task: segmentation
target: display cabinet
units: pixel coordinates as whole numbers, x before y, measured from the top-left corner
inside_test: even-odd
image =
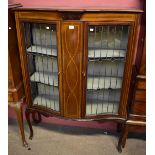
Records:
[[[122,126],[122,130],[121,135],[119,139],[118,146],[118,151],[121,152],[122,150],[122,146],[124,149],[126,142],[126,140],[130,131],[134,132],[138,130],[139,131],[140,130],[144,132],[146,131],[146,12],[144,7],[144,12],[141,19],[141,25],[140,29],[138,45],[136,57],[135,61],[135,65],[133,66],[132,77],[132,81],[130,87],[130,93],[128,101],[127,112],[127,118],[123,125]],[[147,6],[145,5],[144,5],[145,7]]]
[[[13,108],[16,114],[17,120],[18,122],[21,135],[22,141],[23,146],[27,147],[28,145],[26,141],[24,132],[23,115],[23,111],[22,107],[23,103],[23,99],[25,95],[24,90],[24,88],[22,74],[20,62],[18,45],[16,28],[14,12],[12,10],[15,8],[23,6],[20,4],[9,4],[8,7],[8,102],[9,106]]]
[[[26,96],[27,107],[26,112],[26,117],[30,127],[31,132],[30,139],[34,135],[30,121],[30,115],[32,112],[33,118],[38,123],[41,119],[40,113],[46,116],[55,116],[82,121],[91,121],[107,120],[122,122],[126,119],[127,113],[126,109],[129,92],[130,83],[131,79],[132,67],[137,44],[136,41],[138,33],[138,29],[142,11],[140,10],[108,10],[93,8],[78,9],[60,8],[52,8],[44,9],[22,8],[15,10],[17,32],[19,49]]]
[[[12,9],[17,7],[21,7],[21,5],[19,4],[9,4],[8,7],[8,98],[9,102],[18,101],[24,96],[24,90],[22,78],[22,74],[21,70],[18,46],[17,36],[15,20],[15,17],[13,12]]]

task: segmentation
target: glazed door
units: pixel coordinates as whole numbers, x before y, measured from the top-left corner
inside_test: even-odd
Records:
[[[89,22],[85,24],[85,29],[86,33],[85,40],[85,58],[84,69],[86,73],[84,88],[85,94],[84,99],[85,97],[85,110],[84,112],[86,117],[93,117],[99,115],[110,115],[114,116],[119,115],[120,105],[122,101],[121,100],[124,94],[123,94],[125,82],[127,80],[125,76],[125,67],[127,70],[127,65],[126,63],[128,58],[127,53],[129,53],[128,49],[129,35],[131,32],[131,25],[125,24],[116,24],[109,23],[111,24],[97,23],[97,24]],[[127,64],[130,65],[132,64]]]
[[[32,106],[34,106],[37,108],[41,108],[47,110],[51,110],[58,113],[60,112],[60,102],[59,91],[60,85],[59,87],[60,80],[59,76],[60,72],[59,60],[58,58],[60,53],[58,52],[58,48],[57,35],[59,28],[57,24],[55,23],[48,24],[44,23],[27,22],[23,22],[23,26],[25,42],[26,58],[27,62],[28,78],[29,83],[26,83],[26,85],[30,85],[30,91],[26,93],[30,93],[30,96],[29,96],[31,103],[28,103]]]

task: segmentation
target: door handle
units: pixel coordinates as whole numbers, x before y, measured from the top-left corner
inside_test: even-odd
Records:
[[[83,77],[87,76],[86,75],[85,72],[82,72]]]

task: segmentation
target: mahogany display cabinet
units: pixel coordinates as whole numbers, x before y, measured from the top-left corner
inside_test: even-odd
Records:
[[[129,132],[142,131],[145,133],[146,131],[146,12],[145,10],[142,16],[140,32],[138,44],[138,48],[137,53],[135,66],[134,64],[133,68],[132,77],[132,81],[130,87],[130,96],[128,102],[129,102],[127,110],[127,119],[123,125],[122,126],[122,131],[118,144],[118,151],[121,152],[122,152],[122,147],[124,148],[125,146],[127,137]]]
[[[26,141],[24,132],[23,113],[23,109],[22,107],[23,103],[23,99],[25,95],[24,90],[23,80],[22,76],[22,72],[20,62],[18,45],[16,27],[15,18],[13,10],[15,8],[23,6],[20,4],[9,4],[8,7],[8,105],[13,108],[16,114],[17,121],[19,126],[23,146],[28,147],[28,145]]]
[[[33,136],[33,132],[30,120],[30,114],[32,114],[34,120],[38,123],[41,119],[41,114],[47,116],[55,116],[82,121],[93,121],[108,120],[117,121],[120,123],[127,119],[127,102],[129,94],[129,90],[131,79],[132,67],[134,64],[134,60],[137,44],[138,28],[140,25],[142,10],[108,10],[92,8],[82,9],[54,8],[39,9],[27,8],[20,8],[15,10],[16,24],[18,39],[19,50],[21,62],[27,106],[26,113],[26,117],[31,131],[30,138]]]

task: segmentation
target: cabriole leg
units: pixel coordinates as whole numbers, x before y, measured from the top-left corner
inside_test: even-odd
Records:
[[[122,130],[122,123],[118,123],[117,126],[117,132],[121,132]]]
[[[122,133],[118,143],[117,149],[119,150],[117,151],[121,153],[122,151],[122,146],[124,148],[126,143],[126,139],[128,135],[128,126],[129,125],[125,124],[124,123]]]
[[[18,102],[14,103],[9,103],[9,104],[14,110],[16,114],[17,119],[21,134],[23,146],[26,147],[28,147],[28,143],[26,142],[24,130],[23,116],[22,107],[22,102]]]
[[[33,135],[33,130],[32,125],[30,121],[30,113],[29,109],[26,109],[25,114],[28,125],[30,130],[30,134],[29,139],[31,139],[32,141]]]

